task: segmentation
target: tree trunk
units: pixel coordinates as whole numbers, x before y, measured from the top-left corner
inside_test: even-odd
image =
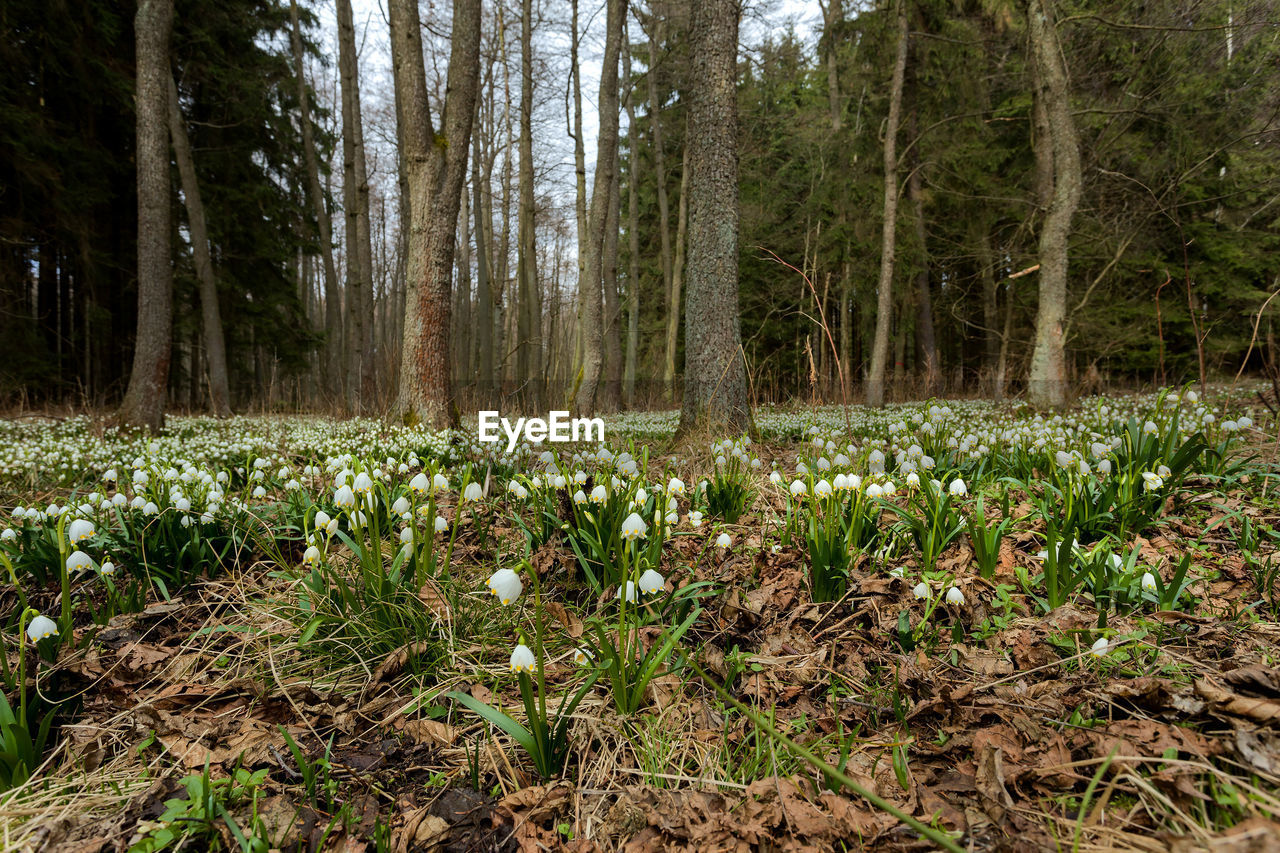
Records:
[[[348,309],[351,322],[346,346],[347,366],[348,407],[358,413],[371,401],[374,378],[372,347],[373,272],[369,207],[369,194],[360,102],[358,66],[351,0],[337,0],[338,33],[342,102],[344,169],[343,195],[346,218],[346,242]]]
[[[619,223],[620,217],[619,156],[615,145],[615,157],[606,220],[602,277],[605,316],[604,329],[604,341],[605,383],[603,397],[603,405],[606,410],[613,411],[619,407],[622,377],[621,332],[621,314],[618,285]]]
[[[916,368],[923,371],[927,395],[933,397],[941,394],[941,373],[933,317],[929,261],[920,172],[919,149],[916,145],[916,162],[908,180],[908,194],[913,208],[914,230],[920,253],[920,269],[916,277],[915,307],[916,311],[916,341],[920,364]],[[913,114],[912,127],[914,132],[916,122]]]
[[[180,176],[190,232],[194,264],[199,284],[206,355],[209,371],[211,409],[216,417],[225,418],[230,416],[229,386],[224,339],[217,287],[210,255],[204,209],[184,119],[181,112],[176,84],[170,74],[168,79],[170,133]]]
[[[473,136],[473,161],[472,170],[473,210],[476,250],[477,285],[476,290],[476,326],[478,365],[478,382],[482,400],[486,400],[493,390],[494,370],[493,309],[488,262],[488,249],[485,238],[486,232],[482,224],[484,209],[482,198],[482,172],[479,133]]]
[[[664,368],[664,385],[669,399],[674,401],[676,397],[675,364],[674,356],[678,343],[679,320],[681,316],[682,292],[685,275],[688,220],[688,183],[690,171],[688,137],[686,132],[686,144],[682,156],[682,171],[677,216],[677,227],[671,285],[668,295],[668,307],[666,337],[666,351],[673,355]]]
[[[158,431],[163,425],[171,353],[172,289],[169,148],[169,44],[173,13],[172,0],[141,0],[135,19],[136,63],[136,149],[138,224],[138,315],[134,354],[129,384],[117,416],[122,424]]]
[[[903,0],[898,0],[896,8],[898,36],[897,50],[891,85],[889,110],[886,125],[884,148],[884,196],[881,263],[877,289],[877,312],[870,370],[867,383],[866,399],[867,405],[880,406],[884,404],[886,365],[889,354],[896,234],[896,224],[898,200],[896,138],[899,124],[908,45],[908,23]]]
[[[470,363],[470,346],[473,334],[471,287],[470,215],[469,210],[469,187],[464,183],[461,193],[457,240],[457,281],[454,293],[454,326],[452,331],[454,350],[454,377],[459,386],[472,380],[472,367]]]
[[[396,413],[406,422],[423,422],[436,430],[456,425],[458,417],[450,379],[450,302],[457,223],[479,80],[481,0],[454,0],[447,87],[439,134],[434,130],[428,104],[417,0],[390,0],[394,81],[402,92],[405,150],[411,198],[411,210],[404,339]]]
[[[292,50],[298,87],[300,119],[309,198],[316,217],[318,242],[323,264],[325,288],[325,328],[326,332],[325,385],[329,392],[333,392],[341,385],[342,345],[340,331],[342,327],[339,287],[332,251],[333,244],[331,222],[319,176],[319,166],[309,106],[309,94],[305,76],[301,32],[296,0],[290,0]]]
[[[977,235],[978,255],[983,292],[984,358],[984,370],[987,374],[992,398],[999,401],[1003,395],[1003,388],[997,381],[1000,350],[1000,334],[997,328],[999,323],[998,308],[998,294],[989,229],[985,222],[978,222],[977,227]]]
[[[586,280],[586,248],[588,244],[586,176],[584,147],[579,55],[579,0],[571,0],[571,80],[573,103],[573,124],[570,131],[574,141],[576,230],[577,236],[577,277],[579,285]],[[581,365],[583,336],[581,322],[576,327],[573,353],[575,365]],[[579,314],[581,319],[581,299],[579,299]]]
[[[655,182],[658,207],[658,228],[660,240],[660,256],[663,279],[663,289],[667,306],[665,347],[663,377],[670,399],[676,400],[675,380],[678,332],[680,317],[680,298],[675,289],[669,218],[669,205],[661,113],[661,104],[657,80],[657,55],[661,21],[660,14],[655,10],[648,33],[648,70],[646,74],[651,138],[654,160]],[[684,190],[682,185],[680,205],[684,205]]]
[[[518,181],[519,191],[517,266],[517,293],[516,380],[527,391],[523,396],[532,408],[539,408],[541,396],[539,386],[542,361],[541,332],[541,307],[536,264],[534,185],[532,146],[533,71],[532,58],[532,0],[521,0],[521,91]]]
[[[635,391],[638,342],[639,288],[639,223],[637,186],[639,178],[638,144],[634,106],[635,90],[632,80],[630,41],[627,28],[624,22],[623,70],[627,85],[625,104],[628,120],[630,144],[627,192],[628,196],[628,260],[627,283],[627,331],[623,380],[623,400],[626,407],[633,407],[636,403]]]
[[[1028,15],[1030,37],[1039,86],[1035,98],[1043,102],[1049,142],[1052,150],[1053,195],[1043,222],[1039,241],[1040,281],[1035,341],[1028,383],[1028,401],[1036,407],[1060,407],[1067,402],[1063,322],[1065,317],[1069,242],[1072,219],[1080,200],[1082,179],[1078,142],[1070,110],[1067,74],[1053,18],[1051,0],[1029,0]]]
[[[599,128],[596,165],[588,221],[588,237],[584,278],[579,283],[583,338],[581,377],[575,404],[578,412],[585,414],[596,410],[603,357],[602,349],[604,330],[602,298],[603,268],[613,174],[617,160],[619,113],[618,67],[623,20],[626,14],[626,0],[607,0],[606,37],[599,92]]]
[[[752,428],[741,339],[738,297],[738,184],[736,66],[740,6],[738,0],[701,0],[693,5],[690,38],[692,65],[689,83],[687,136],[689,236],[684,392],[680,431],[686,432],[708,422],[737,433]]]

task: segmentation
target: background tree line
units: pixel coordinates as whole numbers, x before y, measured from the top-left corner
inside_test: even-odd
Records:
[[[168,341],[149,360],[152,395],[182,409],[311,408],[406,413],[446,422],[473,404],[518,392],[530,406],[573,401],[580,410],[673,403],[692,379],[686,343],[705,328],[721,353],[737,347],[756,399],[888,397],[977,390],[1058,403],[1069,385],[1186,380],[1240,365],[1261,303],[1276,289],[1277,144],[1277,10],[1273,2],[827,0],[801,12],[804,36],[779,26],[780,11],[727,4],[739,53],[732,86],[689,115],[707,76],[695,44],[718,29],[697,3],[554,0],[449,4],[174,0],[166,23],[147,17],[154,1],[13,2],[0,8],[0,323],[11,353],[0,369],[0,392],[20,402],[113,405],[122,400],[147,342]],[[736,100],[737,183],[709,191],[741,213],[734,236],[737,295],[702,289],[721,245],[688,176],[716,174],[688,128],[725,100]],[[148,313],[165,307],[138,289],[170,271],[171,323],[157,328]],[[162,156],[169,174],[144,185],[138,161]]]

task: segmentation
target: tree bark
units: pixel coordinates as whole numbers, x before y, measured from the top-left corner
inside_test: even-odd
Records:
[[[1067,74],[1054,22],[1051,0],[1028,0],[1028,15],[1030,38],[1039,85],[1035,97],[1044,103],[1044,117],[1052,153],[1053,194],[1042,225],[1039,242],[1040,282],[1035,341],[1028,382],[1028,401],[1036,407],[1061,407],[1067,402],[1063,323],[1065,318],[1069,246],[1072,219],[1079,203],[1082,179],[1078,141],[1070,110]]]
[[[457,223],[479,81],[481,0],[454,0],[447,85],[439,135],[433,127],[430,113],[416,0],[390,0],[394,81],[402,92],[405,152],[411,197],[411,210],[404,339],[396,413],[407,423],[422,422],[436,429],[455,426],[458,419],[450,378],[450,302]]]
[[[686,132],[686,144],[682,154],[682,166],[672,273],[671,286],[668,296],[668,322],[666,330],[666,351],[673,354],[673,358],[664,369],[664,385],[670,400],[676,400],[676,388],[674,355],[677,350],[679,326],[686,267],[687,234],[689,218],[688,213],[688,183],[690,171],[688,138]]]
[[[691,57],[687,138],[689,235],[684,390],[680,427],[682,434],[705,422],[737,433],[751,429],[751,417],[741,339],[738,297],[738,182],[736,68],[740,6],[738,0],[701,0],[693,5],[690,32]]]
[[[172,0],[141,0],[135,18],[136,64],[136,148],[138,224],[138,316],[132,369],[128,386],[117,417],[122,424],[157,431],[163,426],[171,352],[172,290],[169,148],[169,44],[173,13]]]
[[[908,44],[908,24],[903,0],[898,0],[896,7],[898,39],[896,56],[891,85],[889,110],[886,125],[884,148],[884,195],[881,262],[877,288],[877,311],[870,369],[867,382],[866,401],[868,405],[880,406],[884,405],[886,365],[889,354],[889,341],[893,300],[893,280],[896,243],[896,224],[898,200],[896,138],[899,126]]]
[[[571,80],[573,104],[573,119],[570,131],[574,141],[575,183],[575,203],[577,246],[577,278],[580,285],[586,278],[586,247],[589,241],[587,222],[587,198],[585,161],[579,55],[579,0],[571,0]],[[583,339],[581,321],[576,328],[574,344],[574,360],[577,365],[581,364]],[[579,299],[579,312],[581,320],[581,299]]]
[[[536,264],[534,182],[532,151],[533,68],[532,61],[532,0],[521,0],[521,92],[518,187],[519,195],[517,261],[517,298],[516,382],[527,390],[524,397],[532,408],[538,408],[541,397],[539,386],[542,361],[541,330],[542,315]]]
[[[619,115],[618,72],[622,25],[626,12],[626,0],[607,0],[606,37],[599,92],[599,128],[596,165],[588,221],[588,238],[584,277],[579,284],[582,320],[583,344],[581,379],[575,403],[578,413],[589,413],[596,410],[602,369],[604,324],[602,300],[603,269],[611,190],[617,157]]]
[[[454,327],[452,332],[454,351],[454,377],[459,386],[472,380],[472,367],[470,363],[470,346],[473,334],[471,288],[470,214],[469,209],[469,187],[464,183],[461,194],[457,239],[457,282],[454,291]]]
[[[345,345],[347,360],[347,404],[351,411],[360,412],[371,399],[374,376],[372,350],[372,257],[369,206],[369,194],[360,103],[358,65],[351,0],[337,0],[338,31],[344,165],[343,192],[346,222],[346,253],[349,332]]]
[[[479,133],[473,136],[473,161],[472,170],[473,210],[476,250],[477,285],[475,307],[478,363],[478,379],[483,401],[494,390],[493,300],[490,290],[491,284],[488,266],[488,252],[485,229],[482,224],[485,209],[482,199],[482,172]]]
[[[170,134],[181,181],[191,240],[194,265],[199,285],[206,356],[209,372],[211,410],[216,417],[225,418],[231,415],[227,364],[217,285],[210,255],[205,214],[190,144],[180,106],[176,84],[170,74],[168,81]]]
[[[638,341],[639,289],[639,223],[637,187],[639,172],[638,144],[634,106],[635,88],[632,82],[631,54],[628,28],[624,22],[623,72],[627,83],[625,106],[628,118],[630,144],[627,192],[628,204],[627,330],[623,379],[623,401],[626,407],[633,407],[636,402],[635,393]]]
[[[325,385],[331,393],[341,384],[342,347],[341,334],[342,324],[338,280],[332,252],[333,243],[331,222],[319,176],[319,166],[309,106],[309,95],[304,68],[301,32],[296,0],[290,0],[292,50],[299,93],[299,105],[308,194],[316,217],[317,235],[323,266],[325,289],[325,326],[326,334]]]

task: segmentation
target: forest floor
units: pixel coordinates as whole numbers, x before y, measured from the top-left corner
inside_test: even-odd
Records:
[[[1280,850],[1280,496],[1275,420],[1247,398],[1225,394],[1095,398],[1059,416],[981,401],[759,412],[754,442],[710,435],[674,444],[672,412],[612,418],[607,450],[523,448],[512,454],[454,436],[313,418],[174,419],[160,440],[121,435],[92,420],[0,422],[0,552],[11,579],[0,592],[6,705],[0,707],[0,840],[4,850],[97,851],[228,850],[1009,850]],[[37,643],[24,636],[37,612],[52,620]],[[618,592],[627,577],[639,587],[632,602]]]

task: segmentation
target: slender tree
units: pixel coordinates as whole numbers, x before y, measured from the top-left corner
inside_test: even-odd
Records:
[[[689,235],[684,390],[680,429],[684,433],[705,421],[736,431],[750,430],[751,418],[741,340],[738,295],[738,229],[739,225],[736,74],[740,0],[701,0],[693,5],[690,38],[692,65],[690,70],[687,144]]]
[[[141,0],[135,18],[136,66],[136,149],[138,224],[138,313],[132,371],[118,417],[120,423],[156,431],[163,426],[171,352],[173,270],[170,251],[169,90],[172,81],[169,65],[169,45],[173,14],[172,0]]]
[[[369,206],[369,194],[360,99],[358,63],[351,0],[337,0],[337,7],[343,150],[343,195],[346,224],[346,371],[347,405],[351,411],[361,411],[371,397],[373,377],[372,338],[372,288],[373,274]]]
[[[596,163],[588,223],[588,237],[584,278],[578,283],[581,306],[583,345],[581,376],[575,403],[577,411],[584,413],[595,411],[598,404],[598,388],[602,372],[604,325],[602,292],[605,240],[618,141],[619,109],[618,68],[623,19],[626,13],[625,0],[607,0],[606,37],[598,100],[600,116]]]
[[[658,226],[663,287],[666,301],[665,348],[663,367],[663,379],[671,399],[675,400],[676,390],[675,381],[680,309],[680,295],[674,288],[673,260],[669,222],[669,207],[661,109],[658,81],[658,43],[661,37],[662,21],[659,12],[651,7],[648,35],[648,70],[646,76],[651,141],[655,179],[655,187],[658,209]],[[681,204],[685,201],[682,189]]]
[[[310,108],[310,95],[305,74],[303,48],[297,0],[290,0],[291,30],[291,41],[298,92],[304,158],[307,176],[307,192],[316,220],[316,227],[324,277],[326,346],[324,362],[325,383],[331,393],[340,386],[342,379],[342,326],[339,284],[333,257],[332,225],[325,194],[320,180],[319,163]]]
[[[897,0],[896,7],[897,29],[897,47],[890,92],[890,99],[883,150],[884,170],[884,196],[880,270],[877,286],[877,310],[871,363],[867,380],[866,401],[868,405],[881,406],[885,403],[885,379],[889,349],[893,299],[894,264],[896,247],[896,225],[898,201],[896,139],[899,125],[908,45],[908,22],[903,0]]]
[[[407,422],[423,422],[437,429],[456,425],[458,417],[450,379],[450,304],[457,223],[479,81],[481,0],[454,0],[446,97],[442,106],[439,136],[433,124],[427,96],[424,62],[416,0],[390,0],[390,13],[394,82],[401,91],[411,216],[407,261],[405,327],[396,413]]]
[[[535,234],[534,172],[532,149],[533,78],[533,47],[532,0],[521,0],[521,92],[518,185],[519,197],[517,263],[517,300],[516,371],[517,381],[526,384],[526,397],[535,408],[541,398],[535,378],[540,372],[542,359],[541,324],[542,314],[538,280]]]
[[[217,285],[210,254],[205,212],[186,126],[181,110],[176,82],[169,76],[169,112],[170,134],[178,167],[189,229],[193,260],[199,286],[205,355],[207,361],[211,410],[216,417],[225,418],[231,415],[227,364]]]
[[[635,396],[640,302],[639,295],[639,208],[638,194],[639,166],[638,144],[634,104],[635,98],[631,64],[631,49],[628,26],[624,23],[623,75],[627,85],[624,103],[628,119],[629,151],[627,192],[628,206],[628,220],[627,323],[623,385],[623,402],[628,407],[635,406]]]
[[[1038,407],[1056,407],[1064,405],[1067,399],[1063,324],[1065,319],[1069,244],[1072,219],[1079,204],[1082,180],[1079,147],[1070,107],[1067,74],[1055,25],[1051,0],[1028,0],[1029,33],[1037,84],[1035,98],[1043,104],[1043,126],[1052,155],[1052,196],[1042,224],[1039,241],[1040,269],[1039,303],[1036,321],[1035,342],[1028,381],[1028,401]]]

